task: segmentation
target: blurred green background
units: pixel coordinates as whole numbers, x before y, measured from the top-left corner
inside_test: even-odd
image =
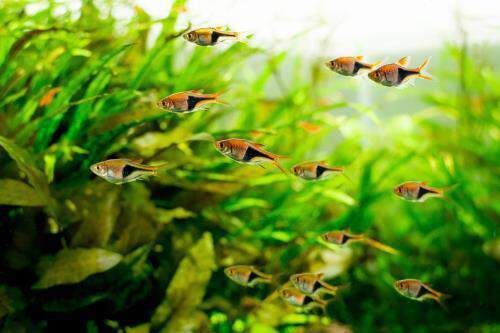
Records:
[[[139,7],[124,3],[135,11],[131,22],[116,21],[106,6],[97,8],[91,0],[85,0],[77,17],[60,10],[55,0],[34,14],[27,15],[24,1],[0,2],[0,299],[0,329],[6,332],[342,332],[499,332],[500,241],[497,234],[500,208],[499,193],[500,75],[494,49],[469,43],[465,37],[460,45],[449,44],[434,52],[428,71],[438,80],[416,82],[416,86],[399,91],[336,75],[324,68],[324,59],[306,59],[294,52],[276,52],[242,43],[226,43],[221,47],[196,47],[179,37],[188,27],[177,20],[188,17],[182,1],[176,1],[167,17],[156,21]],[[323,271],[329,283],[347,286],[337,297],[331,299],[326,311],[303,312],[287,305],[272,293],[277,284],[244,289],[226,278],[222,268],[235,264],[252,264],[284,284],[291,273]],[[216,152],[211,141],[236,136],[265,144],[268,150],[291,158],[282,162],[285,168],[306,160],[327,160],[330,164],[345,166],[348,178],[340,176],[321,182],[305,182],[277,170],[237,164]],[[148,163],[168,162],[168,167],[150,180],[115,186],[93,176],[88,168],[94,162],[116,157],[139,158]],[[170,93],[197,88],[209,92],[225,90],[224,98],[231,106],[215,106],[205,111],[180,116],[156,109],[155,102]],[[448,313],[433,302],[416,302],[402,297],[391,287],[394,280],[415,277],[454,297],[447,301]],[[395,256],[358,244],[345,247],[326,247],[317,240],[324,231],[346,229],[365,234],[400,250],[403,255]],[[445,199],[432,199],[420,204],[396,199],[391,188],[407,180],[423,180],[436,187],[454,186]],[[361,91],[370,95],[366,103],[354,102]],[[156,39],[148,42],[153,25],[161,29]],[[429,54],[413,54],[416,64]],[[304,129],[304,123],[314,124],[314,131]]]

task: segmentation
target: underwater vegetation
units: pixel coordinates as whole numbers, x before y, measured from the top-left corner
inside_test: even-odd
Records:
[[[48,0],[35,14],[26,10],[27,1],[0,2],[0,285],[0,330],[7,332],[348,332],[494,332],[500,330],[500,299],[499,178],[500,71],[493,55],[485,46],[445,44],[430,64],[418,55],[415,68],[425,67],[435,80],[420,80],[406,89],[387,88],[358,77],[342,77],[325,66],[326,59],[307,59],[291,51],[270,51],[241,41],[240,35],[211,47],[205,30],[193,34],[185,1],[175,1],[163,20],[154,20],[137,5],[132,20],[121,22],[110,14],[111,3],[85,0],[76,17],[61,4]],[[368,88],[376,97],[369,103],[357,102],[356,91]],[[242,164],[249,149],[270,163]],[[330,67],[342,72],[352,58]],[[228,29],[217,28],[216,33],[234,33]]]

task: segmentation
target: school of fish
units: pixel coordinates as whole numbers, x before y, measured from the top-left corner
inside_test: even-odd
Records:
[[[431,76],[423,71],[429,63],[429,58],[425,59],[419,67],[409,68],[410,57],[406,56],[393,63],[385,64],[381,61],[370,63],[363,61],[364,56],[342,56],[326,62],[326,67],[332,71],[343,76],[353,77],[365,75],[375,83],[388,87],[403,87],[412,84],[413,79],[418,78],[432,80]],[[303,272],[290,275],[288,282],[278,287],[276,291],[285,302],[293,306],[308,309],[318,307],[325,311],[328,301],[320,297],[324,295],[335,296],[342,287],[332,285],[324,281],[324,274],[320,272]],[[144,164],[139,160],[123,158],[105,160],[94,164],[89,169],[96,175],[113,184],[122,184],[144,179],[158,174],[167,164],[153,166]],[[289,157],[272,153],[264,149],[264,145],[241,138],[223,138],[214,142],[215,150],[237,162],[255,165],[272,164],[282,172],[287,173],[278,161]],[[208,110],[213,104],[230,105],[219,98],[223,93],[204,93],[198,89],[171,93],[157,102],[157,107],[162,110],[174,113],[189,113],[202,110]],[[344,230],[334,230],[321,234],[318,240],[327,246],[345,246],[352,243],[362,243],[389,254],[400,255],[399,251],[363,234],[354,234]],[[443,306],[443,300],[450,296],[433,289],[425,283],[417,279],[403,279],[394,282],[393,286],[396,291],[403,296],[417,301],[432,300]],[[207,27],[192,30],[182,35],[185,40],[200,46],[214,46],[228,40],[243,41],[241,32],[228,31],[223,27]],[[290,170],[293,175],[305,181],[318,181],[327,179],[337,174],[344,174],[344,166],[330,166],[327,161],[303,161],[293,166]],[[262,272],[254,266],[241,264],[225,268],[224,274],[234,282],[244,287],[254,287],[260,284],[278,284],[272,274]],[[404,200],[412,202],[423,202],[432,197],[443,198],[445,189],[432,187],[421,181],[407,181],[393,188],[394,194]],[[315,125],[302,121],[299,125],[309,132],[317,131]]]

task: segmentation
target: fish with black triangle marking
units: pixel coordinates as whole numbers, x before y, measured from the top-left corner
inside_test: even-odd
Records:
[[[344,57],[339,57],[335,59],[329,61],[325,63],[328,68],[333,71],[341,75],[348,76],[356,76],[367,70],[372,70],[376,68],[382,61],[378,61],[372,64],[369,64],[362,61],[364,57],[362,56],[346,56]]]
[[[303,179],[308,180],[320,180],[325,179],[334,174],[343,172],[345,168],[337,166],[329,166],[326,161],[319,161],[317,162],[304,162],[293,166],[291,170],[294,175]]]
[[[93,173],[111,183],[116,184],[121,184],[147,178],[147,177],[156,175],[158,170],[166,166],[166,163],[158,166],[151,166],[140,164],[141,161],[128,159],[110,159],[93,164],[90,169]]]
[[[443,198],[445,189],[436,188],[428,186],[426,182],[413,181],[409,181],[395,187],[393,191],[397,196],[405,200],[415,202],[425,202],[428,198],[433,197]]]
[[[190,90],[172,94],[160,100],[157,104],[158,107],[166,111],[177,113],[188,113],[197,111],[202,109],[206,106],[210,104],[218,104],[227,105],[229,104],[219,99],[222,92],[219,93],[205,94],[197,90]]]
[[[422,64],[416,68],[411,68],[407,67],[409,63],[410,57],[409,56],[399,59],[396,63],[386,64],[381,66],[368,74],[368,77],[375,82],[390,87],[402,87],[409,83],[413,78],[420,78],[428,80],[432,80],[431,76],[423,72],[424,68],[428,65],[430,59],[426,58]]]
[[[325,311],[327,304],[325,300],[303,293],[299,289],[293,288],[284,287],[279,290],[279,294],[283,300],[284,300],[289,304],[298,307],[303,307],[307,309],[312,309],[310,308],[318,307]]]
[[[225,268],[224,272],[230,279],[238,284],[247,287],[253,287],[257,284],[262,283],[271,283],[272,279],[272,275],[266,274],[258,270],[254,266],[244,265],[235,265]]]
[[[334,230],[325,233],[321,235],[322,240],[330,244],[343,245],[354,242],[361,242],[368,245],[372,247],[391,254],[398,255],[401,253],[392,247],[382,243],[365,235],[361,234],[352,234],[345,231],[339,230]]]
[[[271,163],[273,164],[284,173],[286,173],[277,161],[288,157],[285,156],[277,155],[264,150],[262,144],[252,142],[244,139],[231,138],[229,139],[219,140],[214,143],[215,148],[224,155],[240,163],[262,165],[262,163]]]
[[[402,279],[394,282],[394,287],[396,291],[405,297],[415,300],[420,301],[424,301],[430,299],[436,301],[440,305],[445,308],[443,302],[444,299],[451,297],[451,296],[437,291],[433,289],[429,286],[421,281],[416,279]]]
[[[301,273],[290,276],[290,280],[296,289],[303,293],[312,295],[313,294],[328,293],[334,295],[338,292],[339,287],[331,285],[323,281],[322,280],[325,273]]]
[[[228,39],[235,39],[239,40],[241,37],[241,33],[237,32],[227,31],[224,30],[224,27],[217,27],[213,28],[210,27],[206,28],[199,28],[188,32],[183,35],[183,38],[190,42],[194,43],[200,46],[212,46],[217,44],[224,40]]]

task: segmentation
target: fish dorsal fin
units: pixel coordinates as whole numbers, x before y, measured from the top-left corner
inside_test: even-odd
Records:
[[[360,55],[356,56],[354,58],[359,61],[363,60],[364,56]]]
[[[322,160],[317,163],[322,166],[326,166],[327,165],[327,161],[326,160]]]
[[[218,26],[213,29],[217,30],[221,31],[222,30],[223,31],[227,28],[224,26]]]
[[[425,186],[429,183],[426,181],[422,181],[424,182],[420,182],[419,185],[424,186]]]
[[[195,93],[199,94],[203,93],[199,90],[188,90],[187,92],[191,93]]]
[[[128,159],[128,162],[135,164],[141,164],[143,161],[143,159]]]
[[[406,56],[402,58],[397,61],[397,64],[403,67],[405,67],[409,65],[410,60],[410,56]]]
[[[317,276],[318,280],[319,279],[323,278],[324,274],[325,273],[318,273]]]
[[[256,143],[251,143],[252,145],[258,148],[261,148],[265,146],[264,144]]]

